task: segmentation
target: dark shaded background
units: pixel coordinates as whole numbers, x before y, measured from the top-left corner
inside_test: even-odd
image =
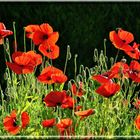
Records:
[[[93,58],[93,54],[94,48],[98,48],[99,50],[103,49],[103,41],[105,37],[107,40],[107,55],[110,57],[116,55],[117,51],[111,44],[109,40],[108,35],[110,31],[120,27],[133,33],[137,42],[140,42],[140,2],[111,2],[113,3],[105,2],[61,2],[0,2],[0,21],[4,23],[8,29],[12,30],[12,22],[15,21],[16,25],[18,45],[19,50],[23,50],[23,27],[32,24],[40,24],[44,22],[48,22],[54,29],[54,31],[58,31],[60,34],[59,40],[57,43],[60,48],[60,57],[56,60],[53,61],[54,65],[55,66],[63,70],[64,66],[66,53],[66,50],[68,43],[71,47],[72,59],[68,62],[67,73],[68,77],[72,78],[74,73],[74,65],[73,61],[74,57],[74,54],[78,53],[78,66],[82,64],[89,67],[93,67],[94,65]],[[3,59],[3,47],[0,46],[0,79],[3,79],[3,75],[5,67],[5,63]],[[8,37],[12,40],[14,37]],[[3,85],[2,81],[4,80],[1,80],[2,86]]]

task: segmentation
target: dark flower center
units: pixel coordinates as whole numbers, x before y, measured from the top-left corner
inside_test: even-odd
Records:
[[[135,52],[135,50],[133,50],[130,52],[134,54]]]
[[[50,49],[45,50],[48,52],[46,53],[49,53],[54,52]]]
[[[13,125],[15,128],[17,126],[17,122],[18,121],[14,120]]]
[[[43,35],[42,38],[44,40],[48,39],[48,36],[47,35]]]
[[[61,103],[59,102],[58,101],[57,106],[61,106]]]
[[[50,76],[46,77],[46,80],[49,80],[47,81],[52,80]]]

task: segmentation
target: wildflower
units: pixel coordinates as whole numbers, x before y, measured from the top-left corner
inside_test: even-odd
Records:
[[[39,25],[29,25],[25,27],[25,30],[27,38],[33,39],[34,32],[38,30],[40,30],[40,29]]]
[[[115,93],[116,95],[116,91],[117,93],[120,89],[120,85],[117,84],[112,82],[113,81],[109,82],[103,84],[96,89],[96,93],[100,94],[101,95],[108,98],[109,97],[114,95]]]
[[[72,123],[73,123],[72,119],[68,118],[64,119],[61,119],[56,125],[56,126],[58,129],[61,135],[64,135],[65,131],[69,136],[69,134],[74,132],[75,131],[71,129]]]
[[[109,82],[111,80],[108,76],[108,72],[106,76],[106,74],[104,75],[105,74],[98,75],[94,75],[93,74],[92,79],[95,80],[101,84]]]
[[[19,133],[20,130],[26,128],[26,127],[29,123],[30,119],[28,113],[26,112],[22,112],[21,117],[21,124],[22,122],[21,126],[17,124],[17,117],[16,112],[17,111],[13,110],[10,115],[11,116],[6,116],[3,120],[4,129],[10,133],[14,135],[17,135],[15,134]]]
[[[49,67],[44,68],[41,73],[37,78],[40,82],[48,84],[59,83],[63,83],[67,81],[67,76],[59,69],[52,66],[47,66]]]
[[[64,99],[62,103],[61,108],[66,108],[73,109],[75,101],[73,98],[67,95]]]
[[[122,62],[118,62],[114,64],[108,72],[108,76],[110,79],[114,78],[118,78],[119,80],[120,77],[124,78],[128,78],[129,77],[128,73],[129,69],[129,67],[126,63],[121,61]]]
[[[44,120],[42,122],[42,126],[45,127],[53,127],[55,125],[55,121],[56,121],[53,117],[52,119]]]
[[[81,81],[79,84],[79,88],[76,84],[72,84],[71,90],[73,94],[79,97],[81,97],[84,93],[83,87],[83,83]]]
[[[124,50],[125,53],[132,58],[135,59],[139,60],[140,56],[140,53],[139,48],[140,44],[138,44],[134,42],[133,45],[132,47],[131,45],[131,50]]]
[[[119,27],[117,34],[116,31],[112,31],[109,33],[109,37],[112,43],[117,49],[124,50],[124,51],[127,50],[127,51],[132,50],[131,46],[129,46],[129,42],[130,44],[134,39],[134,38],[133,34],[120,28]]]
[[[25,52],[21,52],[19,51],[12,54],[12,60],[14,61],[13,63],[9,62],[6,62],[6,64],[11,70],[17,74],[25,74],[32,73],[34,70],[35,66],[36,66],[42,63],[42,56],[33,52],[34,51]]]
[[[53,32],[53,28],[47,23],[44,23],[39,26],[37,25],[27,25],[29,26],[25,27],[25,31],[27,32],[27,37],[33,39],[34,44],[37,45],[41,45],[39,44],[44,43],[44,41],[47,41],[49,45],[54,45],[57,41],[59,37],[59,33],[57,32]]]
[[[138,130],[140,130],[140,115],[138,115],[134,122],[135,125]]]
[[[139,62],[138,62],[134,60],[132,61],[131,61],[130,65],[130,69],[128,73],[130,78],[135,82],[138,82],[139,84],[140,80],[140,66]]]
[[[93,114],[94,110],[92,109],[87,109],[89,110],[79,111],[75,112],[75,115],[80,116],[80,120],[88,116]]]
[[[52,45],[49,45],[47,41],[46,41],[39,46],[39,50],[42,54],[50,59],[54,59],[58,58],[59,54],[59,48],[56,44]]]
[[[63,92],[57,91],[52,91],[48,94],[47,94],[43,100],[46,104],[48,107],[54,107],[62,105],[63,102],[66,97],[67,96],[66,91],[61,91]]]
[[[8,30],[7,31],[5,26],[1,21],[0,23],[0,44],[4,44],[3,43],[4,36],[5,37],[9,35],[12,35],[14,33],[12,31]]]

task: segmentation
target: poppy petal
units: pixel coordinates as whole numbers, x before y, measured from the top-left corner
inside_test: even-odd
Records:
[[[51,59],[55,59],[58,58],[59,54],[59,47],[56,45],[49,45],[47,42],[42,44],[39,46],[39,51],[45,56],[46,56]]]
[[[33,35],[33,38],[32,38],[35,45],[39,45],[40,44],[45,40],[44,37],[44,33],[38,30],[39,31],[35,31]]]
[[[22,67],[14,63],[6,62],[6,64],[11,70],[17,74],[22,74]]]
[[[108,98],[109,97],[114,95],[115,93],[116,95],[116,91],[117,93],[120,89],[120,85],[119,85],[115,83],[109,82],[107,83],[106,83],[102,85],[98,88],[96,89],[96,93],[97,93],[103,96]]]
[[[6,29],[5,25],[1,22],[0,23],[0,30],[6,30]]]
[[[40,30],[40,29],[39,25],[29,25],[25,27],[26,34],[27,38],[31,38],[32,40],[34,32],[38,30]]]
[[[30,120],[29,116],[27,112],[23,112],[21,115],[22,126],[20,127],[24,128],[29,124]]]
[[[131,43],[134,39],[134,38],[133,34],[127,31],[122,30],[124,29],[119,29],[118,31],[118,35],[120,38],[120,39],[124,40],[126,44],[127,44]]]
[[[48,23],[44,23],[40,25],[40,28],[43,33],[49,35],[53,33],[53,29]]]
[[[50,45],[54,45],[58,40],[59,36],[59,33],[57,32],[53,32],[49,37],[47,40]]]
[[[52,119],[42,121],[42,126],[45,127],[51,127],[55,125],[55,121],[56,121],[54,118]]]

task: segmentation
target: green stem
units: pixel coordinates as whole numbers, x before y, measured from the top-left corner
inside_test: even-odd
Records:
[[[75,68],[74,66],[75,69],[74,71],[75,77],[76,80],[77,70],[77,59],[78,55],[76,54],[75,53],[74,62],[74,63]]]
[[[15,22],[13,22],[13,26],[14,34],[14,47],[16,53],[17,50],[17,44],[16,33]]]
[[[24,52],[26,52],[26,32],[24,27]]]
[[[72,59],[71,58],[70,47],[68,44],[67,48],[66,59],[64,69],[64,75],[66,72],[67,64],[68,60]]]
[[[118,50],[116,55],[114,63],[116,63],[116,61],[117,61],[120,50]]]

